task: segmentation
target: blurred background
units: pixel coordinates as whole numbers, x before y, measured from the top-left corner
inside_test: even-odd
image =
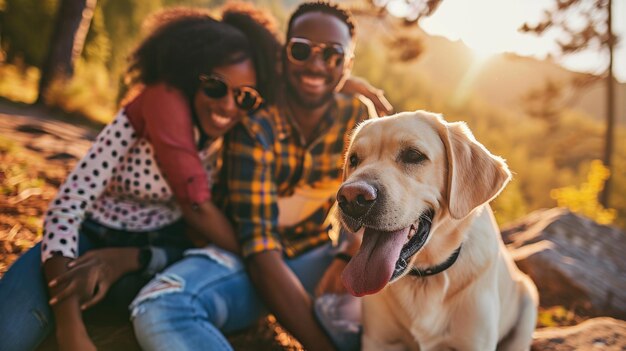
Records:
[[[519,267],[532,276],[540,289],[542,306],[538,326],[572,325],[592,316],[610,315],[626,320],[626,283],[623,279],[626,265],[624,232],[626,225],[626,0],[341,0],[357,17],[357,50],[353,73],[382,89],[397,111],[422,109],[442,113],[448,121],[464,121],[490,151],[505,158],[515,177],[502,194],[492,203],[497,220],[503,228],[503,236]],[[40,239],[42,221],[46,208],[68,171],[86,151],[97,132],[113,117],[124,91],[123,76],[127,56],[142,36],[141,23],[149,14],[167,6],[184,5],[216,9],[226,1],[199,0],[0,0],[0,277],[21,253]],[[231,340],[238,349],[299,349],[271,316],[261,326]],[[274,15],[283,34],[288,17],[301,1],[291,0],[254,2]],[[553,243],[539,250],[538,245],[549,241]],[[268,340],[266,348],[258,340]],[[545,210],[558,207],[568,210]]]
[[[626,142],[624,126],[626,119],[626,46],[621,39],[626,33],[626,0],[479,0],[475,1],[453,0],[343,1],[358,18],[358,40],[354,73],[382,89],[397,111],[423,109],[443,113],[446,119],[466,121],[478,139],[493,152],[504,157],[515,174],[513,181],[494,204],[497,220],[503,224],[539,208],[566,206],[599,222],[626,228]],[[141,22],[149,14],[165,6],[184,5],[217,8],[225,1],[193,0],[0,0],[0,96],[5,104],[39,105],[75,117],[75,121],[102,125],[113,117],[123,91],[122,76],[128,54],[141,35]],[[299,1],[290,0],[278,1],[260,0],[255,3],[273,13],[282,28]]]

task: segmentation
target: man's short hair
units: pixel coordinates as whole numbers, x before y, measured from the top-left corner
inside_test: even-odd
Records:
[[[355,34],[355,22],[353,17],[349,10],[339,5],[325,1],[317,1],[315,2],[307,2],[300,5],[292,15],[288,24],[287,37],[291,38],[291,29],[294,21],[303,14],[314,12],[320,12],[334,16],[339,19],[347,25],[351,38],[354,38]]]

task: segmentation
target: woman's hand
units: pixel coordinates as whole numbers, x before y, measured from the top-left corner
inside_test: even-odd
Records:
[[[363,79],[358,77],[350,77],[346,81],[341,90],[341,92],[349,94],[358,94],[362,95],[371,101],[374,105],[378,116],[385,116],[393,113],[393,107],[389,101],[386,98],[382,90],[374,87],[370,83]]]
[[[338,259],[334,259],[331,263],[318,283],[315,292],[316,298],[325,294],[344,294],[348,293],[341,279],[341,275],[343,271],[347,264],[345,261]]]
[[[105,248],[90,251],[68,264],[68,270],[64,273],[49,282],[49,286],[52,290],[50,304],[54,305],[71,296],[77,296],[81,304],[80,309],[84,310],[93,306],[102,300],[111,286],[115,282],[125,274],[139,269],[138,254],[139,256],[139,248]]]

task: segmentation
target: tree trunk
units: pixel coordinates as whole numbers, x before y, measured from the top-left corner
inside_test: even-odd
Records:
[[[608,12],[607,21],[608,41],[607,45],[609,53],[609,63],[607,76],[606,117],[605,145],[603,157],[603,163],[613,174],[612,164],[611,159],[612,159],[614,139],[614,96],[613,65],[614,38],[612,30],[612,1],[608,0],[607,10]],[[609,208],[609,198],[611,181],[612,175],[610,174],[605,183],[604,188],[600,196],[600,202],[605,208]]]
[[[60,2],[55,24],[47,55],[42,66],[39,84],[37,104],[46,104],[46,93],[52,82],[57,79],[66,79],[71,78],[74,72],[74,65],[75,59],[79,56],[83,49],[84,43],[93,15],[97,0],[62,0]]]

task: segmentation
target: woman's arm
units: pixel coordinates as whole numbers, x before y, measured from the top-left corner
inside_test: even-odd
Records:
[[[239,247],[234,230],[231,224],[221,211],[209,200],[202,203],[196,206],[190,205],[187,203],[181,203],[181,207],[184,219],[189,226],[204,239],[208,240],[218,246],[236,254],[240,253]]]
[[[88,335],[82,320],[81,311],[79,307],[79,300],[78,296],[74,295],[58,303],[50,303],[55,316],[57,341],[60,349],[64,351],[74,350],[78,351],[83,350],[96,350]],[[49,259],[44,264],[44,273],[48,281],[51,281],[67,271],[67,265],[71,260],[70,258],[58,256]],[[54,288],[49,288],[52,296],[59,290]]]
[[[209,181],[201,161],[194,141],[192,117],[189,104],[180,92],[163,84],[159,84],[146,89],[141,109],[147,134],[155,150],[155,156],[159,163],[161,171],[166,175],[169,184],[182,211],[184,219],[194,231],[204,238],[227,250],[238,253],[239,251],[234,231],[227,219],[211,201]]]
[[[123,114],[119,114],[114,121],[105,127],[86,155],[81,159],[62,185],[49,207],[44,223],[44,230],[42,242],[42,258],[44,273],[49,284],[56,279],[68,272],[68,264],[78,256],[79,229],[86,211],[105,189],[113,171],[119,162],[119,158],[110,156],[113,152],[123,156],[135,140],[132,128],[123,126],[128,122]],[[67,284],[49,286],[52,307],[57,323],[57,340],[62,349],[89,349],[93,347],[82,322],[79,296],[72,294],[62,300],[54,297],[69,286],[80,287],[80,283],[72,280]]]

